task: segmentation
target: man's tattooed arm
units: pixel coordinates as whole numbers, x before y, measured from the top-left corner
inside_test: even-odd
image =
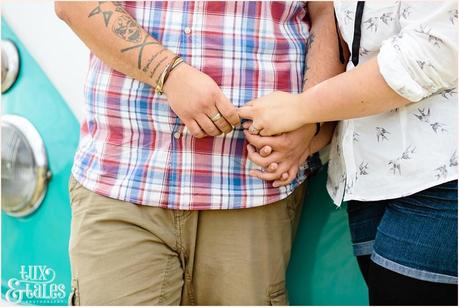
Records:
[[[310,35],[305,43],[306,55],[305,59],[304,90],[306,90],[321,82],[338,74],[345,70],[345,65],[340,62],[340,55],[335,24],[333,2],[307,2],[307,9],[310,19],[311,24],[310,29]]]
[[[306,54],[305,58],[304,75],[303,85],[304,87],[307,83],[308,79],[308,71],[310,63],[309,65],[308,61],[309,63],[309,56],[308,58],[309,51],[314,41],[314,33],[310,33],[309,37],[307,39],[305,46],[305,54]]]
[[[95,54],[111,67],[134,78],[154,86],[162,70],[175,55],[165,48],[140,26],[138,22],[124,9],[123,2],[113,2],[107,1],[89,2],[56,2],[56,13],[66,22],[91,50]]]

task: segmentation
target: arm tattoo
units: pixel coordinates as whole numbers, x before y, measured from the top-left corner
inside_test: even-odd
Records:
[[[93,16],[101,14],[103,17],[106,28],[108,25],[113,13],[113,11],[109,9],[105,9],[105,11],[102,7],[102,4],[106,3],[108,1],[99,1],[97,6],[89,13],[88,18],[92,17]],[[116,6],[115,11],[118,12],[127,12],[123,9],[121,1],[114,1],[116,2],[111,2]]]
[[[161,49],[160,51],[151,56],[149,60],[148,59],[147,63],[142,69],[143,72],[147,72],[151,64],[157,56],[158,56],[165,51],[167,50],[165,49]]]
[[[165,57],[158,62],[152,71],[150,75],[150,78],[154,78],[153,77],[155,73],[159,67],[168,57],[167,56]]]
[[[310,34],[306,41],[305,52],[306,53],[305,60],[304,78],[303,80],[304,84],[308,81],[307,77],[308,69],[309,69],[308,64],[308,59],[309,51],[313,43],[315,38],[314,33],[310,33]]]
[[[147,41],[149,37],[148,34],[144,36],[142,42],[142,30],[138,23],[123,9],[121,0],[112,2],[115,6],[115,10],[103,8],[103,4],[108,1],[99,1],[96,7],[89,12],[88,19],[96,15],[102,15],[106,28],[108,26],[114,11],[122,14],[116,18],[111,28],[112,32],[119,38],[131,43],[137,44],[120,50],[123,53],[132,50],[138,49],[138,69],[140,70],[142,66],[142,56],[145,45],[159,45],[159,42],[151,41]],[[149,59],[148,62],[142,70],[146,72],[153,61],[163,50],[161,50]]]
[[[143,50],[145,46],[150,45],[159,45],[159,42],[155,42],[153,41],[147,42],[147,40],[149,36],[147,35],[145,35],[145,37],[142,43],[129,47],[122,49],[121,50],[122,53],[127,51],[135,49],[139,49],[138,60],[138,67],[139,71],[141,69],[141,65]]]
[[[129,42],[135,43],[139,43],[141,40],[141,29],[139,25],[130,16],[126,15],[120,15],[115,21],[112,27],[112,32],[117,36]]]

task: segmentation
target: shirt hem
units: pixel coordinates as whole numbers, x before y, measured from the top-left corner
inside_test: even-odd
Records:
[[[402,191],[396,188],[394,192],[383,195],[379,195],[376,193],[371,193],[377,191],[368,191],[367,194],[362,194],[358,195],[352,194],[345,194],[341,200],[332,197],[334,204],[339,207],[345,202],[352,200],[361,201],[376,201],[401,198],[412,195],[416,193],[438,185],[454,180],[458,180],[458,176],[459,175],[455,174],[434,182],[430,182],[407,189]],[[392,192],[395,188],[391,187],[386,189]],[[327,186],[327,191],[331,197],[331,194]]]
[[[221,206],[213,206],[209,204],[203,205],[189,204],[176,206],[172,205],[168,205],[168,203],[160,199],[156,201],[152,199],[146,202],[135,199],[131,199],[126,197],[115,197],[108,192],[102,191],[95,188],[89,184],[87,184],[93,180],[85,180],[86,176],[79,174],[73,167],[71,173],[71,174],[77,182],[87,189],[93,192],[103,196],[138,205],[162,208],[167,209],[190,211],[217,210],[226,210],[249,209],[271,204],[285,199],[291,195],[295,190],[297,188],[307,180],[307,176],[288,187],[286,191],[272,196],[263,195],[254,197],[263,199],[263,201],[259,203],[244,204],[246,206],[225,204],[225,207]],[[238,197],[243,198],[248,195],[238,194],[232,197]],[[193,194],[189,194],[191,199],[192,195]],[[156,193],[160,195],[160,192]]]

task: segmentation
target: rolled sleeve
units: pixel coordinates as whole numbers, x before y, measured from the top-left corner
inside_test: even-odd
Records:
[[[411,12],[409,16],[400,16],[400,23],[401,30],[399,34],[384,41],[377,58],[380,73],[391,88],[401,96],[415,103],[439,91],[455,87],[457,82],[457,5],[454,1],[432,3],[403,1],[401,9]]]

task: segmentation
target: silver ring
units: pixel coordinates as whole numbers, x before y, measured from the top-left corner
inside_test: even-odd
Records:
[[[217,114],[210,118],[212,122],[215,122],[222,118],[222,117],[221,113],[218,112]]]
[[[255,135],[259,133],[260,129],[256,128],[253,124],[249,127],[249,133],[254,134],[255,134]]]

